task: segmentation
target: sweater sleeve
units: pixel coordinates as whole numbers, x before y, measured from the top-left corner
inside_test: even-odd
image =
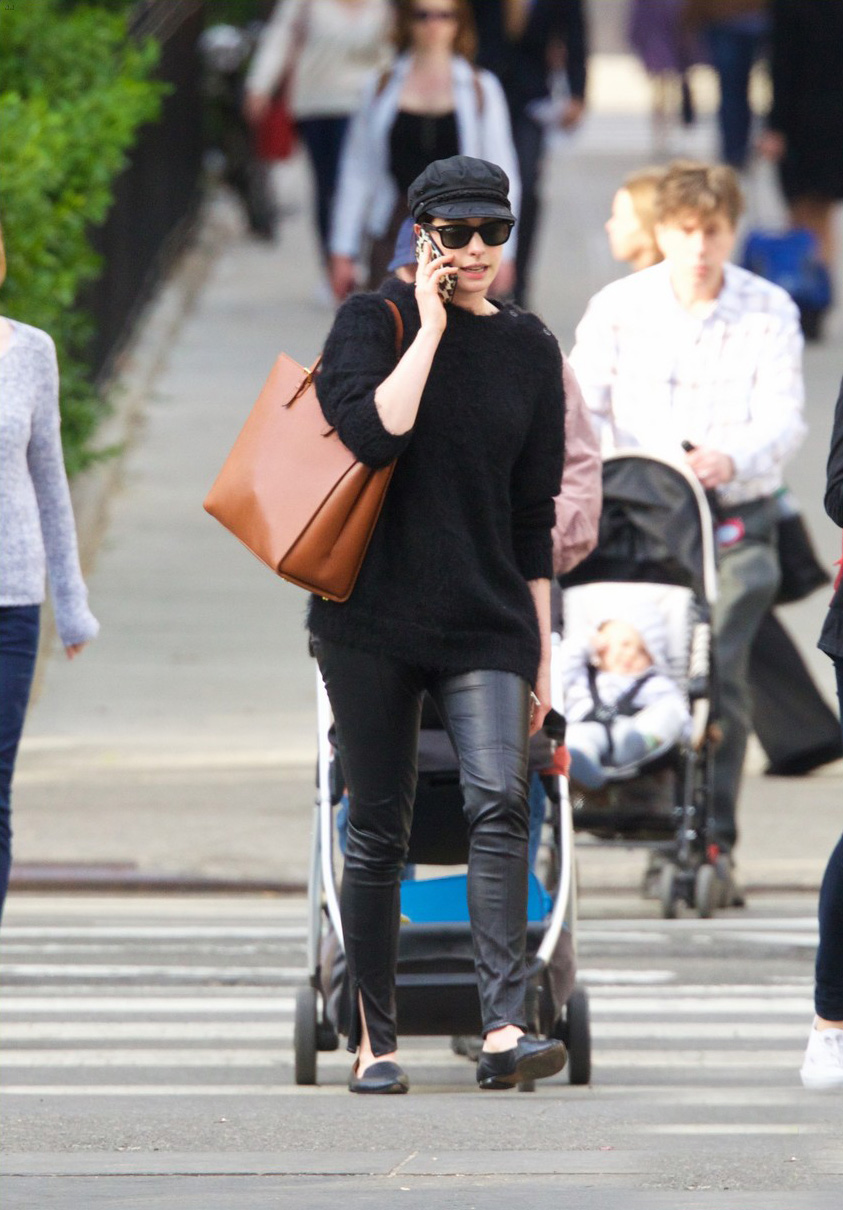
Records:
[[[514,550],[519,569],[527,581],[552,577],[552,531],[555,519],[555,500],[562,477],[564,449],[565,403],[563,383],[561,352],[554,338],[549,333],[543,336],[540,353],[544,354],[547,364],[535,402],[531,426],[512,473],[512,526]]]
[[[31,434],[27,452],[28,466],[37,501],[57,629],[63,646],[86,642],[96,637],[100,625],[89,609],[87,593],[80,567],[75,527],[68,484],[64,466],[60,434],[60,416],[58,402],[58,371],[54,344],[50,340],[49,351],[39,358],[34,374],[37,384]]]
[[[377,388],[394,370],[396,363],[396,333],[394,316],[380,293],[354,295],[340,307],[324,348],[320,368],[316,378],[316,390],[323,413],[348,449],[365,465],[375,468],[383,467],[404,451],[411,439],[413,430],[397,435],[387,430],[381,420],[374,398]]]
[[[563,359],[563,381],[565,396],[565,452],[562,490],[556,499],[556,519],[553,533],[554,569],[557,574],[563,574],[571,570],[589,554],[597,544],[602,501],[602,462],[599,448],[582,394],[573,371],[567,361]]]

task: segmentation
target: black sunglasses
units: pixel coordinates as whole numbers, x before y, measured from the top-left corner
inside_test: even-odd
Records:
[[[423,228],[435,237],[440,239],[443,247],[451,250],[466,247],[475,234],[479,234],[487,246],[500,246],[508,241],[514,222],[508,219],[494,219],[475,226],[463,223],[456,223],[437,226],[430,224],[422,224]]]
[[[412,9],[412,20],[420,22],[431,22],[437,20],[457,20],[457,14],[455,10],[440,10]]]

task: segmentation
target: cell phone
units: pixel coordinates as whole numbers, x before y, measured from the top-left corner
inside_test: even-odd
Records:
[[[425,246],[430,246],[433,257],[441,257],[443,253],[429,233],[422,227],[416,237],[415,251],[417,261],[421,261],[422,253]],[[457,284],[458,278],[456,273],[450,273],[440,278],[438,282],[438,292],[443,303],[448,303],[452,301]]]

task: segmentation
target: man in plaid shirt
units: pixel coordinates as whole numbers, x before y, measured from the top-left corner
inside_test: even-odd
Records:
[[[729,854],[736,840],[735,811],[749,726],[748,659],[753,638],[778,589],[779,569],[775,546],[776,516],[773,495],[782,485],[782,467],[804,438],[801,356],[803,344],[796,305],[782,289],[730,263],[743,201],[735,172],[728,168],[678,160],[670,165],[658,192],[656,237],[665,262],[609,285],[592,298],[578,329],[571,360],[605,453],[633,446],[687,464],[718,503],[719,592],[714,621],[723,739],[715,754],[714,786],[715,840]]]

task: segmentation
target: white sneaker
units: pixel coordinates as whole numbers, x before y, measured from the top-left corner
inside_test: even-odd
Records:
[[[804,1088],[816,1091],[843,1090],[843,1029],[833,1029],[820,1030],[812,1028],[800,1073]]]

